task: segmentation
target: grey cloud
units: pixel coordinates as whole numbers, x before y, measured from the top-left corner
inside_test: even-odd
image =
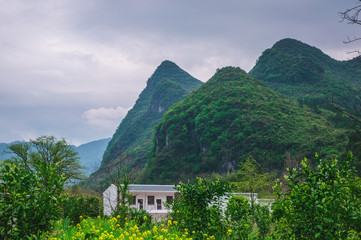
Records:
[[[355,48],[355,46],[344,46],[342,42],[346,37],[359,32],[359,28],[339,22],[338,12],[352,6],[352,1],[306,0],[302,1],[290,0],[223,0],[182,1],[170,0],[139,0],[135,1],[115,0],[65,0],[1,1],[0,17],[0,109],[0,142],[19,140],[23,137],[45,133],[67,138],[75,142],[83,142],[111,136],[114,131],[87,124],[82,114],[89,109],[127,109],[133,105],[137,97],[146,84],[146,80],[163,60],[168,59],[173,61],[200,80],[205,81],[213,75],[216,69],[228,65],[239,66],[247,71],[251,69],[262,52],[284,37],[293,37],[322,49],[327,53],[345,59],[346,55],[342,53]],[[106,122],[98,120],[98,126]]]

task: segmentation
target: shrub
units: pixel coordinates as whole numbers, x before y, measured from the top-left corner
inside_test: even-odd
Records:
[[[90,217],[94,218],[102,215],[102,211],[103,207],[102,202],[98,197],[92,196],[94,197],[74,196],[64,196],[62,203],[62,212],[63,218],[69,218],[71,222],[75,225],[79,223],[80,221],[80,216],[84,217],[85,218]]]
[[[58,176],[51,166],[45,164],[41,162],[36,166],[41,169],[41,173],[29,171],[15,164],[2,164],[0,170],[0,239],[25,239],[31,236],[50,229],[50,221],[59,219],[61,217],[59,204],[61,203],[60,194],[62,192],[65,179]],[[43,178],[46,178],[46,184],[44,184]]]
[[[289,170],[289,176],[287,179],[289,189],[284,194],[281,190],[279,186],[276,186],[277,194],[277,200],[274,206],[273,217],[289,236],[283,236],[288,238],[305,239],[347,239],[352,232],[361,233],[361,183],[350,165],[351,155],[348,160],[341,163],[337,159],[329,160],[323,160],[316,155],[316,165],[314,169],[309,166],[306,159],[302,161],[300,170]]]
[[[152,220],[152,216],[146,211],[147,210],[134,208],[124,205],[118,205],[114,211],[112,213],[112,217],[117,219],[117,223],[121,226],[124,227],[125,223],[130,220],[140,226],[149,226]]]
[[[271,221],[271,217],[269,209],[269,207],[265,205],[266,206],[262,206],[258,204],[255,204],[253,207],[253,218],[257,226],[260,240],[261,239],[264,239],[267,233],[269,233],[270,229]]]
[[[235,239],[247,239],[252,230],[251,211],[252,213],[251,208],[249,203],[247,199],[243,197],[239,196],[233,196],[229,201],[227,205],[227,208],[225,212],[226,220],[227,218],[228,223],[232,230],[232,237]]]
[[[187,229],[197,237],[197,239],[202,238],[205,234],[208,236],[214,236],[219,239],[219,237],[227,234],[227,227],[222,217],[223,215],[221,207],[222,198],[230,188],[226,185],[219,181],[212,182],[199,178],[198,178],[192,183],[183,184],[182,182],[177,186],[175,188],[180,195],[180,197],[175,199],[171,206],[172,210],[169,215],[170,219],[179,223],[180,228]]]

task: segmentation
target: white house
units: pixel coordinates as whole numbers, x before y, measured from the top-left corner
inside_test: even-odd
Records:
[[[148,185],[130,184],[128,190],[129,194],[133,195],[133,201],[129,206],[139,209],[143,209],[150,213],[154,219],[159,219],[167,214],[169,210],[165,208],[164,203],[167,202],[172,203],[174,198],[179,196],[175,189],[174,190],[174,185]],[[117,203],[117,193],[118,195],[117,187],[112,184],[103,192],[103,196],[104,214],[109,216],[115,208]],[[267,205],[270,207],[274,199],[257,199],[257,193],[233,193],[229,196],[235,195],[238,196],[242,196],[246,198],[251,202],[252,200],[256,203],[263,205]],[[220,202],[220,207],[225,209],[228,201],[228,197],[223,197]]]
[[[128,193],[134,196],[133,201],[129,206],[139,209],[143,209],[150,213],[154,219],[158,219],[161,217],[165,216],[168,212],[164,205],[165,201],[166,202],[172,203],[174,198],[178,196],[175,189],[174,190],[174,185],[146,185],[130,184],[128,189]],[[104,215],[110,215],[116,206],[117,202],[117,187],[113,184],[103,192]]]

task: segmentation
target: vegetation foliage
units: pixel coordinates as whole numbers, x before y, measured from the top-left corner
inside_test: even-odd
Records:
[[[296,102],[272,90],[249,76],[239,68],[227,67],[218,71],[210,80],[180,103],[176,104],[165,114],[160,123],[156,128],[152,154],[143,173],[143,182],[160,183],[175,183],[196,176],[200,176],[214,172],[224,173],[236,170],[240,162],[251,155],[266,171],[282,169],[284,165],[285,153],[288,152],[292,155],[308,156],[309,152],[319,152],[323,155],[332,154],[343,152],[345,148],[347,131],[341,128],[335,128],[327,118],[335,114],[322,109],[322,115],[316,113],[311,109]]]
[[[106,173],[107,166],[114,165],[119,159],[121,153],[123,158],[127,158],[127,164],[132,168],[141,171],[145,164],[152,145],[152,140],[154,133],[154,128],[160,121],[165,112],[174,104],[182,100],[191,92],[201,86],[202,82],[196,79],[184,71],[171,61],[164,61],[156,70],[148,80],[146,88],[142,91],[132,109],[127,114],[118,127],[106,149],[100,169],[90,177],[87,185],[96,185],[98,180],[102,191],[109,185],[110,181]]]
[[[313,169],[305,158],[299,170],[293,169],[289,169],[289,176],[287,176],[287,192],[282,191],[279,184],[275,187],[277,192],[277,200],[274,206],[273,216],[279,228],[278,234],[285,239],[349,239],[357,233],[359,239],[361,231],[361,182],[350,165],[350,159],[340,162],[336,159],[330,160],[323,160],[316,154],[316,160],[317,164]]]
[[[262,81],[268,86],[277,91],[289,97],[300,101],[314,108],[326,108],[330,109],[330,102],[334,102],[348,112],[360,117],[361,111],[360,79],[361,71],[358,60],[354,59],[346,61],[338,61],[328,56],[318,49],[296,40],[292,39],[283,39],[274,44],[273,48],[265,50],[258,60],[254,68],[250,71],[250,75]]]

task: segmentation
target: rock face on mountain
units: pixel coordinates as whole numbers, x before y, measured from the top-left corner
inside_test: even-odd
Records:
[[[322,114],[317,114],[308,107],[297,102],[269,88],[259,81],[249,76],[241,68],[227,67],[220,70],[207,82],[181,102],[173,106],[163,117],[155,132],[155,138],[151,156],[144,170],[141,181],[147,183],[164,183],[171,184],[197,176],[202,176],[215,172],[222,173],[235,170],[239,163],[251,155],[267,170],[281,170],[284,166],[285,155],[296,156],[300,158],[314,156],[315,152],[326,155],[344,151],[345,130],[334,128],[326,118],[335,113],[322,109]],[[316,65],[315,72],[322,75],[322,67]]]
[[[283,39],[274,44],[272,48],[265,50],[258,60],[254,68],[250,71],[250,75],[260,80],[273,89],[314,108],[316,107],[327,108],[332,101],[349,112],[356,115],[361,116],[361,96],[360,92],[361,84],[361,59],[359,58],[347,61],[338,61],[333,59],[318,49],[296,40],[292,39]]]
[[[104,170],[108,164],[113,162],[120,158],[120,155],[128,160],[126,161],[140,170],[144,167],[146,160],[151,148],[154,132],[154,128],[160,121],[165,112],[174,104],[180,101],[193,91],[201,86],[202,82],[196,79],[183,70],[174,63],[170,61],[163,61],[160,65],[148,80],[146,88],[141,93],[132,109],[127,114],[120,124],[109,143],[104,154],[101,166],[100,171]]]

